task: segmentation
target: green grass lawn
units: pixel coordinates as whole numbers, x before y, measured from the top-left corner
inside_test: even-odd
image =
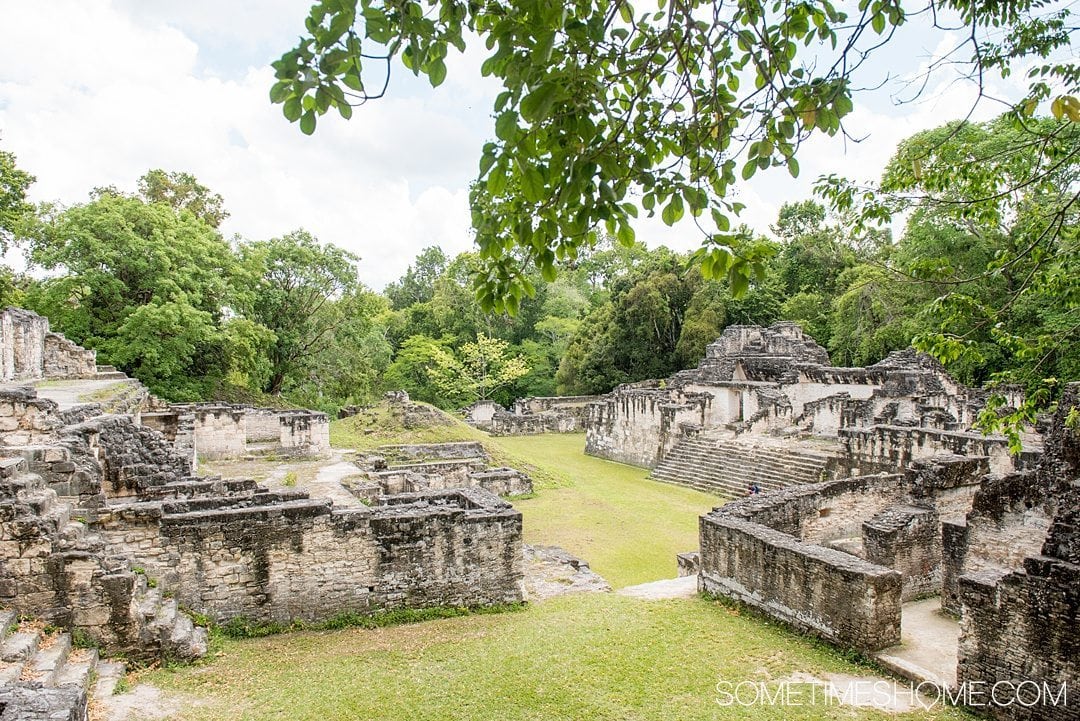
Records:
[[[384,629],[297,633],[228,643],[221,658],[195,667],[154,672],[147,680],[193,701],[175,718],[182,721],[259,721],[284,718],[290,721],[423,720],[521,721],[767,719],[965,719],[955,710],[898,714],[821,704],[813,707],[758,704],[742,707],[720,707],[716,702],[717,682],[781,680],[795,672],[865,674],[827,648],[707,600],[642,601],[609,594],[586,594],[550,600],[521,612],[459,618]]]
[[[491,438],[490,443],[534,465],[548,465],[570,481],[566,486],[542,490],[533,498],[513,502],[524,515],[524,534],[526,543],[560,546],[589,562],[591,568],[617,587],[677,576],[675,553],[698,549],[698,517],[720,503],[719,498],[688,489],[647,479],[647,470],[584,455],[584,436],[580,434],[549,435]]]

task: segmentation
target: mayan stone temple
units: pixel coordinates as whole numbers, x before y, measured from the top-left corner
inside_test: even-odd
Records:
[[[94,354],[51,332],[46,318],[11,308],[0,313],[0,349],[5,383],[0,389],[0,629],[0,719],[85,719],[88,686],[97,675],[118,673],[116,663],[99,662],[98,651],[135,661],[192,660],[207,653],[207,630],[192,623],[192,615],[220,623],[239,616],[257,622],[319,621],[346,613],[443,605],[480,606],[521,601],[521,514],[489,490],[530,489],[528,478],[508,469],[488,469],[473,457],[459,462],[463,476],[446,481],[447,464],[405,469],[394,483],[383,474],[383,486],[357,490],[369,503],[342,508],[298,489],[269,490],[251,480],[196,475],[196,458],[230,458],[268,450],[281,454],[317,455],[329,448],[328,418],[322,413],[217,405],[165,405],[116,369],[96,365]],[[31,382],[79,378],[82,391],[109,386],[109,408],[44,383],[39,394]],[[43,626],[16,623],[23,617],[65,630],[45,647]]]
[[[804,631],[868,655],[900,676],[948,690],[992,687],[996,683],[1030,682],[1028,689],[1080,689],[1080,443],[1075,417],[1080,403],[1080,383],[1068,386],[1055,415],[1023,438],[1023,452],[1011,456],[1005,437],[985,436],[971,427],[988,394],[956,384],[936,361],[908,349],[866,368],[833,368],[826,351],[791,322],[768,327],[732,326],[710,346],[700,366],[660,381],[628,384],[588,405],[587,453],[650,468],[655,479],[695,487],[734,499],[700,518],[700,551],[679,556],[681,573],[697,576],[699,590],[728,597]],[[1076,719],[1071,704],[994,707],[991,712],[1000,719]]]

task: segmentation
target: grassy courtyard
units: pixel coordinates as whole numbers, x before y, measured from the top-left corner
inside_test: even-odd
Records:
[[[539,491],[536,497],[514,503],[523,514],[526,543],[558,545],[587,560],[592,568],[616,587],[673,577],[677,574],[674,554],[698,548],[698,517],[720,502],[717,498],[692,490],[648,480],[646,470],[584,455],[584,435],[543,435],[491,439],[497,446],[536,465],[549,465],[558,473],[573,479],[572,485]]]
[[[248,640],[222,640],[219,655],[192,667],[157,670],[140,678],[161,688],[180,710],[168,717],[182,721],[269,720],[311,721],[396,720],[508,720],[887,719],[956,719],[968,717],[952,708],[893,713],[797,699],[802,705],[718,705],[718,682],[775,681],[795,674],[865,676],[872,672],[825,646],[706,598],[649,602],[612,594],[585,594],[554,599],[504,614],[468,616],[388,628],[295,633]],[[696,547],[697,516],[717,502],[711,496],[647,480],[644,470],[584,456],[581,435],[482,439],[497,458],[513,459],[543,476],[536,496],[514,503],[524,513],[526,542],[559,545],[584,558],[616,587],[675,576],[674,553]],[[477,438],[475,430],[455,424],[438,430],[439,440]],[[364,440],[369,448],[377,439],[357,438],[336,422],[335,442]],[[401,435],[383,431],[378,442],[404,440]]]

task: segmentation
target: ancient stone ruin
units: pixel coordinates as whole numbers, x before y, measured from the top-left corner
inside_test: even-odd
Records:
[[[561,397],[530,397],[519,399],[508,410],[491,400],[480,400],[461,411],[466,423],[497,436],[522,435],[534,435],[544,433],[573,433],[584,431],[589,405],[598,400],[598,396],[565,396]]]
[[[195,469],[199,460],[227,460],[270,455],[301,456],[320,456],[329,452],[329,417],[324,413],[302,409],[284,410],[232,404],[171,404],[165,408],[139,413],[140,423],[161,432],[178,452],[190,458]]]
[[[477,442],[444,443],[382,446],[373,453],[363,455],[356,461],[361,473],[346,480],[347,489],[365,503],[373,503],[380,495],[410,493],[451,488],[479,488],[498,496],[518,496],[531,494],[533,490],[532,482],[528,475],[511,468],[491,466],[489,456],[481,444]]]
[[[206,630],[193,624],[192,613],[219,623],[242,617],[253,622],[316,621],[385,609],[439,606],[473,607],[519,602],[522,598],[522,515],[486,488],[510,492],[530,488],[527,477],[507,469],[471,468],[466,483],[415,483],[395,489],[391,483],[366,496],[367,505],[341,507],[293,488],[271,490],[251,480],[196,476],[196,457],[228,457],[260,451],[318,453],[328,448],[325,414],[219,406],[165,406],[145,394],[131,413],[106,413],[101,404],[70,399],[64,389],[42,388],[61,400],[42,397],[33,386],[0,385],[0,673],[0,718],[85,719],[88,682],[105,669],[93,648],[135,660],[192,659],[206,653]],[[90,374],[94,354],[55,343],[45,346],[47,323],[26,311],[7,311],[0,351],[17,360],[13,377],[23,382],[44,378],[48,368],[71,368],[68,357],[90,359],[77,368],[79,379],[128,387],[125,376],[109,368]],[[58,346],[64,358],[50,356]]]
[[[701,366],[664,380],[623,386],[589,407],[587,453],[653,468],[654,478],[740,499],[718,507],[700,519],[700,552],[679,555],[680,574],[698,574],[699,590],[730,597],[806,632],[871,655],[894,672],[956,694],[1007,683],[1024,702],[976,708],[1002,719],[1075,719],[1075,701],[1062,704],[1061,689],[1080,689],[1080,551],[1076,540],[1080,507],[1080,439],[1073,419],[1080,402],[1080,385],[1068,386],[1045,439],[1034,432],[1025,434],[1023,452],[1011,456],[1005,437],[985,436],[971,427],[988,393],[959,385],[933,360],[908,349],[867,368],[832,368],[826,352],[792,323],[780,323],[768,328],[735,326],[709,347]],[[918,654],[929,634],[936,649],[932,657]]]
[[[667,380],[624,385],[588,406],[586,453],[654,469],[653,477],[732,497],[744,495],[752,483],[762,490],[873,471],[896,471],[916,459],[944,452],[988,457],[992,470],[1003,471],[1022,466],[1038,454],[1038,439],[1029,438],[1028,454],[1011,457],[1006,439],[971,430],[988,394],[956,383],[934,359],[911,350],[895,352],[877,364],[864,368],[831,367],[827,352],[794,323],[782,322],[769,327],[731,326],[706,350],[706,356],[697,369],[679,372]],[[736,471],[740,482],[731,484]]]

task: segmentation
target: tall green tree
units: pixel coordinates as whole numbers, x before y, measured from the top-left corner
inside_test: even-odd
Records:
[[[466,342],[456,353],[444,348],[435,348],[427,372],[433,383],[443,397],[458,405],[464,405],[477,400],[491,399],[501,390],[528,374],[529,368],[523,357],[509,355],[508,350],[509,344],[503,340],[479,334],[474,341]]]
[[[150,202],[108,189],[96,191],[90,201],[50,215],[39,224],[29,246],[29,262],[48,272],[48,277],[28,290],[25,303],[50,318],[56,327],[80,344],[98,349],[101,358],[135,374],[161,396],[174,399],[196,399],[211,381],[224,377],[232,361],[226,354],[222,325],[224,310],[232,299],[236,260],[229,245],[215,230],[193,214],[181,212],[164,203]]]
[[[228,215],[221,195],[213,192],[199,182],[193,175],[183,172],[168,172],[157,168],[150,171],[138,180],[138,195],[149,203],[164,203],[178,212],[187,211],[213,228],[218,228]]]
[[[35,177],[16,166],[16,155],[0,149],[0,253],[6,252],[26,217],[34,212],[33,206],[27,199],[27,190],[36,181]]]
[[[359,259],[351,253],[332,245],[323,245],[307,231],[297,230],[279,238],[245,244],[240,250],[248,290],[241,299],[241,306],[248,316],[274,333],[274,340],[269,352],[270,371],[263,391],[279,395],[290,374],[297,370],[305,358],[322,353],[333,343],[334,331],[343,321],[344,305],[335,302],[345,294],[354,291],[358,285],[356,265]]]

